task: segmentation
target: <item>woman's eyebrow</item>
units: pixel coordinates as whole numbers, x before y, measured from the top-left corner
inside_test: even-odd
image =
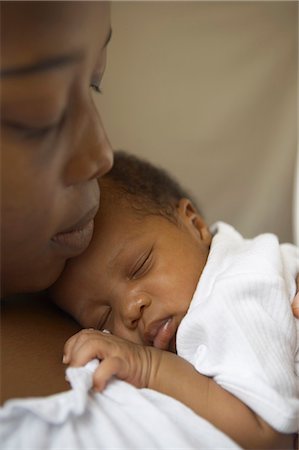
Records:
[[[63,55],[56,56],[51,58],[44,59],[32,64],[25,66],[20,66],[7,68],[0,71],[0,78],[4,78],[14,76],[19,76],[31,74],[56,69],[78,63],[83,60],[84,56],[84,51],[77,51],[72,53]],[[103,46],[104,49],[108,44],[111,38],[112,34],[112,29],[110,28]]]

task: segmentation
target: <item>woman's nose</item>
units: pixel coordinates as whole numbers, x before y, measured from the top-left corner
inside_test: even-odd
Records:
[[[113,162],[113,154],[111,145],[105,131],[99,114],[93,104],[85,109],[85,114],[82,118],[81,124],[78,124],[78,129],[74,131],[72,155],[67,164],[64,176],[65,184],[68,186],[88,181],[102,176],[111,169]]]
[[[148,296],[144,294],[140,295],[134,295],[128,298],[123,301],[122,309],[121,313],[124,324],[127,328],[131,330],[135,329],[138,325],[139,320],[141,319],[144,312],[145,308],[149,306],[151,302]]]

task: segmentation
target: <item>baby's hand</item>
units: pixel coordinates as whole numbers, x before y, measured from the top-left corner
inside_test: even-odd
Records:
[[[74,367],[85,365],[89,361],[97,357],[101,362],[94,374],[93,379],[94,389],[101,392],[105,387],[107,383],[113,376],[126,381],[139,388],[148,386],[150,375],[152,368],[152,360],[153,356],[150,347],[135,344],[107,333],[92,329],[84,329],[79,332],[70,338],[65,344],[63,362]]]

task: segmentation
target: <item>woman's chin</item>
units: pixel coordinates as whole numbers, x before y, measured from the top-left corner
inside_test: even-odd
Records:
[[[58,263],[53,264],[46,268],[41,266],[36,268],[36,271],[31,266],[31,270],[22,273],[20,270],[16,276],[10,277],[6,276],[1,279],[6,279],[6,282],[1,284],[1,298],[5,298],[17,294],[23,294],[40,292],[45,290],[54,284],[57,280],[61,274],[65,266],[66,262],[65,260]]]

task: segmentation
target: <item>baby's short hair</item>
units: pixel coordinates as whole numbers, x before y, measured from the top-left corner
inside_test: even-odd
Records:
[[[129,201],[133,208],[142,215],[152,214],[164,216],[172,221],[176,221],[176,209],[181,198],[187,198],[191,200],[194,206],[198,209],[196,204],[188,192],[165,170],[152,164],[148,161],[123,151],[114,151],[114,164],[112,168],[102,179],[105,186],[105,179],[109,184],[109,180],[113,183],[112,190],[122,198]]]

